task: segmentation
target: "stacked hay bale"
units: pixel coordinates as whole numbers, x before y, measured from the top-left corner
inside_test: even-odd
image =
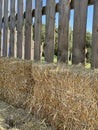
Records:
[[[34,63],[30,61],[11,60],[7,59],[6,60],[2,59],[0,59],[0,97],[2,97],[2,99],[5,99],[11,103],[11,104],[28,108],[34,113],[34,115],[45,120],[56,129],[61,130],[97,130],[98,128],[98,70],[86,70],[83,68],[79,66],[74,66],[70,67],[63,64],[46,64]]]

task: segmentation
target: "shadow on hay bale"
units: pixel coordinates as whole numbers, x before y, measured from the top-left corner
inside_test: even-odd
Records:
[[[2,59],[4,58],[0,59],[0,97],[13,105],[24,107],[28,108],[36,117],[44,119],[56,129],[59,130],[98,130],[98,70],[86,70],[77,65],[77,67],[73,66],[71,67],[59,64],[58,65],[54,64],[46,64],[34,63],[30,61],[25,61],[10,59]]]

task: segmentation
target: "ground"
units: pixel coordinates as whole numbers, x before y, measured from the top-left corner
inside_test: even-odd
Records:
[[[27,111],[20,108],[16,108],[0,100],[0,130],[52,130],[52,128],[46,125],[44,120],[40,121],[32,116],[32,115],[27,112],[25,112]]]

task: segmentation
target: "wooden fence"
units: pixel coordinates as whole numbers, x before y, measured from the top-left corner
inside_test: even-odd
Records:
[[[86,35],[87,12],[88,5],[94,5],[93,27],[92,38],[92,47],[91,54],[92,52],[91,60],[91,64],[92,68],[97,68],[98,66],[98,0],[59,0],[59,3],[56,3],[55,0],[46,0],[46,5],[44,8],[42,5],[42,0],[35,0],[35,9],[32,9],[32,2],[34,2],[34,0],[26,0],[26,9],[24,12],[24,0],[0,0],[0,55],[6,57],[15,57],[27,59],[33,59],[37,61],[41,59],[41,35],[42,19],[42,15],[46,15],[46,23],[45,54],[45,60],[48,62],[53,62],[54,54],[54,43],[55,17],[55,13],[58,12],[59,14],[58,36],[58,61],[68,63],[69,32],[69,28],[70,10],[74,8],[74,19],[73,38],[72,59],[72,63],[74,64],[85,63],[85,55]],[[32,37],[33,33],[32,32],[32,17],[35,17],[34,38],[35,39],[33,42]],[[10,12],[8,9],[9,1],[10,3]],[[16,6],[17,3],[17,8]]]

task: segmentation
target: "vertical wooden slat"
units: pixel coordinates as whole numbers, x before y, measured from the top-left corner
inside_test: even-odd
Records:
[[[54,35],[55,21],[55,0],[47,0],[46,13],[46,33],[45,48],[45,60],[48,62],[53,62],[54,52]]]
[[[8,4],[9,0],[4,0],[4,26],[3,39],[3,56],[7,56],[7,52],[9,51],[7,51],[8,39]]]
[[[35,39],[34,48],[34,59],[36,60],[40,60],[40,53],[41,39],[41,33],[42,19],[42,0],[35,0],[35,25],[34,32],[35,36],[34,41]]]
[[[9,51],[10,55],[9,53],[10,57],[14,57],[14,53],[15,53],[14,49],[15,43],[15,0],[10,0],[10,44],[9,45],[10,49],[10,53]]]
[[[32,0],[26,0],[26,17],[25,30],[25,59],[31,59],[31,38],[32,38],[31,34],[32,30],[31,31],[32,27]]]
[[[2,34],[2,0],[0,0],[0,58],[1,56],[1,46]]]
[[[92,51],[91,55],[92,53],[91,63],[91,67],[94,68],[98,68],[98,0],[94,0],[94,11],[93,22],[93,26],[92,39],[92,50],[91,53]]]
[[[18,0],[18,13],[17,26],[17,56],[18,58],[22,58],[22,54],[23,40],[23,0]]]
[[[59,29],[58,44],[58,61],[62,62],[66,62],[67,64],[68,60],[68,46],[69,36],[68,38],[69,30],[69,25],[70,11],[70,0],[60,0],[59,13]]]
[[[85,61],[85,52],[86,36],[86,26],[87,14],[88,0],[74,0],[74,23],[73,38],[73,42],[72,57],[72,63],[74,64],[83,63],[84,65]]]

